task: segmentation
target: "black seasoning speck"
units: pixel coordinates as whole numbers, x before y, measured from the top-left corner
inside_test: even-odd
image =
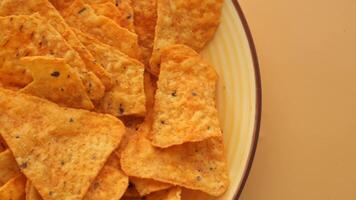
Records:
[[[125,18],[129,20],[130,18],[131,20],[131,17],[133,16],[129,15]]]
[[[49,196],[52,196],[53,194],[53,192],[51,191],[49,191]]]
[[[73,117],[72,119],[71,117],[69,120],[70,123],[73,123],[74,121]]]
[[[192,91],[192,96],[197,96],[197,93],[193,92]]]
[[[64,88],[60,88],[61,91],[64,92]]]
[[[22,170],[23,169],[27,168],[28,164],[29,163],[25,162],[23,163],[19,166]]]
[[[197,176],[196,179],[197,181],[201,181],[202,177],[201,176]]]
[[[174,91],[170,94],[174,97],[178,96],[177,95],[177,92],[175,91]]]
[[[119,6],[120,2],[120,0],[115,0],[115,5],[118,6]]]
[[[215,169],[213,167],[209,167],[209,170],[212,171]]]
[[[28,52],[30,51],[26,52],[24,56],[29,56],[30,52]]]
[[[96,155],[94,155],[90,158],[93,160],[96,160]]]
[[[84,8],[83,8],[77,12],[79,13],[77,14],[80,14],[86,10],[85,6]]]
[[[60,72],[56,71],[55,71],[51,73],[51,76],[55,77],[59,77],[60,76]]]
[[[208,125],[207,130],[210,130],[212,128],[209,126]]]
[[[67,75],[68,80],[71,76],[69,75]]]
[[[18,135],[16,135],[15,138],[17,138],[17,139],[21,137]]]
[[[161,124],[165,124],[165,121],[163,120],[160,121]]]
[[[24,26],[22,24],[19,28],[19,31],[22,32]]]
[[[60,163],[62,166],[66,163],[62,160]]]

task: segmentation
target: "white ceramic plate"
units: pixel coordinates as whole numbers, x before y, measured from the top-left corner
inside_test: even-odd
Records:
[[[223,7],[221,23],[213,40],[202,53],[205,58],[215,67],[219,75],[218,90],[218,107],[221,124],[224,134],[224,140],[226,147],[229,167],[230,185],[228,191],[218,200],[227,200],[238,199],[248,175],[252,162],[257,143],[261,112],[261,89],[259,72],[257,58],[254,46],[250,32],[240,7],[236,0],[226,0]],[[215,199],[200,194],[196,194],[188,199],[200,200]]]

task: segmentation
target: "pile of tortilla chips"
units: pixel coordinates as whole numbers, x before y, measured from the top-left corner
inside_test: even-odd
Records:
[[[218,26],[221,13],[222,0],[31,0],[0,0],[0,200],[113,200],[124,199],[179,200],[198,191],[214,197],[222,196],[229,184],[227,164],[215,100],[217,75],[213,67],[198,54],[212,38]]]

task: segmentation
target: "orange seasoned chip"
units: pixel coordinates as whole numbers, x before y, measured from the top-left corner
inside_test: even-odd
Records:
[[[181,188],[177,187],[175,187],[170,189],[162,191],[161,191],[154,193],[151,194],[147,196],[147,200],[181,200]]]
[[[119,6],[115,6],[115,4],[111,3],[112,2],[102,3],[90,4],[97,14],[105,16],[113,20],[114,21],[120,26],[129,30],[129,31],[134,32],[134,23],[133,10],[131,4],[130,5],[127,1],[124,1],[120,2]]]
[[[20,173],[20,169],[19,169],[15,160],[15,159],[9,149],[0,153],[0,187],[6,183],[11,179],[19,175]]]
[[[42,200],[42,198],[39,194],[35,187],[33,185],[29,180],[27,180],[26,185],[26,200]]]
[[[140,195],[140,196],[144,196],[152,193],[155,192],[167,189],[168,188],[172,187],[172,185],[170,184],[157,181],[151,179],[147,179],[132,177],[130,177],[130,182],[132,182],[135,186],[136,189]]]
[[[84,63],[76,51],[72,49],[64,39],[54,28],[41,18],[37,13],[33,15],[19,15],[0,17],[0,60],[4,60],[3,64],[0,68],[0,73],[7,73],[10,75],[15,72],[16,78],[26,80],[31,81],[30,75],[31,76],[25,68],[19,64],[19,58],[27,56],[46,56],[62,58],[71,66],[77,68],[87,93],[92,100],[99,99],[103,96],[105,88],[101,82],[94,73],[87,71]]]
[[[20,174],[9,181],[4,185],[1,187],[0,188],[0,199],[3,200],[24,200],[25,198],[25,191],[26,179],[24,175]]]
[[[160,51],[168,46],[176,44],[183,44],[189,46],[198,52],[204,47],[206,43],[212,39],[217,28],[220,22],[221,9],[223,0],[192,0],[188,1],[184,0],[177,0],[173,1],[169,0],[157,0],[157,23],[155,31],[155,37],[152,57],[150,63],[150,70],[156,74],[159,74]]]
[[[220,127],[215,102],[217,75],[213,67],[206,63],[198,53],[186,46],[182,45],[175,45],[166,49],[162,52],[161,63],[161,70],[158,82],[158,88],[155,97],[154,114],[153,118],[154,120],[151,134],[152,144],[159,147],[165,148],[173,145],[177,145],[189,142],[195,142],[204,140],[211,137],[221,137],[222,133]]]
[[[135,31],[138,36],[139,44],[141,47],[143,60],[147,68],[149,65],[149,60],[151,56],[153,47],[154,36],[157,17],[157,0],[132,0],[132,5],[134,12],[134,21]]]
[[[112,46],[131,57],[136,59],[140,59],[140,48],[139,50],[137,35],[124,28],[123,28],[118,25],[112,20],[104,16],[97,15],[93,9],[89,4],[85,4],[82,0],[76,0],[70,7],[63,12],[63,15],[68,24],[73,27],[78,29],[83,32],[86,33],[102,42]]]
[[[114,115],[118,117],[122,116],[133,115],[140,116],[144,115],[146,111],[145,104],[146,100],[144,90],[144,66],[139,62],[127,56],[116,49],[108,45],[106,45],[91,37],[76,30],[75,30],[80,40],[93,55],[100,64],[109,72],[113,75],[114,84],[111,90],[107,91],[102,99],[97,103],[97,111]]]
[[[149,121],[141,127],[138,134],[131,137],[128,143],[121,153],[121,166],[123,170],[127,175],[137,177],[155,180],[185,187],[190,189],[199,190],[214,196],[220,196],[225,192],[228,186],[228,181],[227,166],[223,144],[222,137],[207,139],[201,142],[187,143],[163,149],[152,146],[150,141],[146,138],[150,128]]]
[[[125,192],[128,186],[128,177],[121,171],[119,158],[114,154],[112,154],[107,162],[96,178],[91,185],[84,199],[85,200],[100,200],[98,199],[107,200],[117,200],[121,198]]]
[[[125,127],[119,120],[112,116],[81,110],[61,107],[46,100],[32,96],[0,88],[0,133],[10,148],[21,170],[32,183],[39,193],[44,199],[54,199],[81,200],[84,196],[89,188],[91,183],[99,173],[101,169],[110,155],[119,145],[121,138],[125,131]]]
[[[94,107],[87,94],[84,86],[82,82],[76,69],[71,67],[65,63],[64,59],[48,57],[38,56],[32,57],[23,57],[20,62],[25,68],[29,70],[33,77],[34,81],[19,91],[40,97],[45,98],[61,105],[76,108],[93,109]]]
[[[0,9],[0,16],[17,15],[29,15],[38,12],[49,24],[53,26],[56,31],[61,34],[68,43],[68,45],[78,52],[79,55],[84,62],[87,70],[93,72],[101,81],[107,88],[111,88],[111,81],[110,76],[101,66],[96,63],[94,58],[84,46],[78,40],[73,32],[59,13],[48,0],[3,0]]]

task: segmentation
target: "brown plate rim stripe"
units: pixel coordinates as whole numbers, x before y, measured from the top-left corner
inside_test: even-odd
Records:
[[[232,2],[244,28],[244,31],[249,43],[251,53],[254,67],[255,78],[256,90],[256,106],[255,104],[256,110],[255,121],[253,137],[252,145],[249,154],[248,159],[248,163],[244,170],[243,177],[234,195],[233,199],[238,200],[243,190],[249,175],[252,166],[256,151],[258,142],[260,127],[261,122],[262,106],[262,88],[260,72],[259,64],[256,49],[250,29],[244,14],[240,5],[237,0],[232,0]]]

